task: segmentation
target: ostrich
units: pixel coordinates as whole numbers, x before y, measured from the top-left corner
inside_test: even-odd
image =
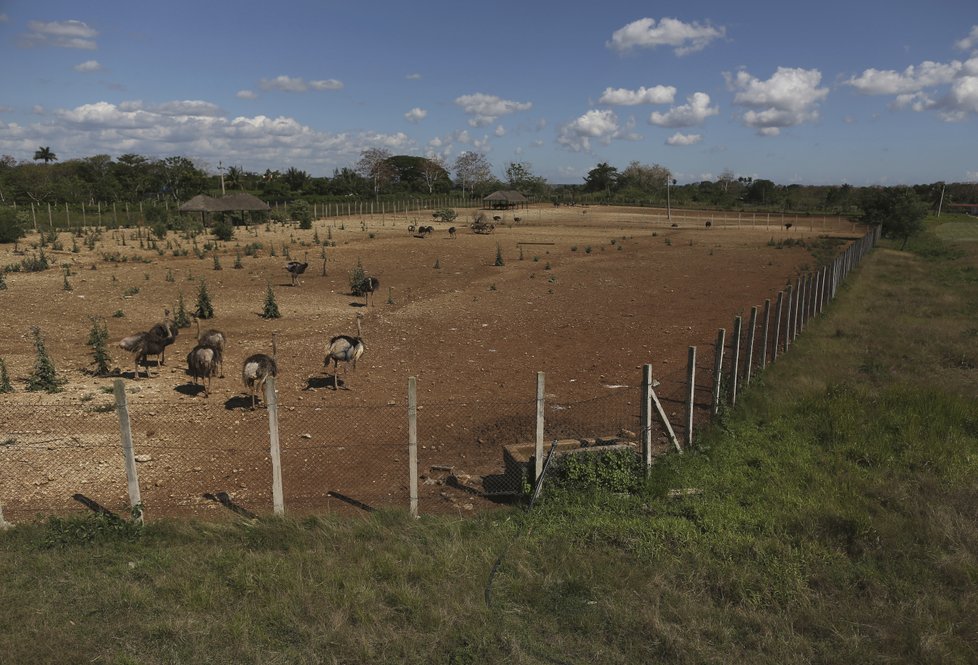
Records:
[[[365,299],[365,306],[369,306],[371,295],[379,289],[380,283],[378,278],[369,276],[365,276],[360,288],[364,295]]]
[[[165,348],[174,342],[178,334],[178,328],[170,317],[170,310],[165,308],[163,321],[154,325],[149,331],[163,340],[163,344],[162,351],[159,355],[159,360],[158,364],[161,366],[165,364]],[[151,352],[150,355],[157,355]]]
[[[223,357],[227,339],[225,334],[221,331],[216,329],[208,329],[202,334],[200,330],[199,318],[194,316],[197,329],[198,346],[207,347],[212,349],[217,352],[216,362],[219,366],[220,378],[224,378],[223,367]]]
[[[134,354],[135,362],[134,380],[139,380],[139,368],[140,362],[145,363],[147,355],[161,355],[168,344],[172,343],[172,338],[163,338],[151,331],[138,333],[124,338],[118,343],[121,348]],[[149,367],[146,365],[146,377],[150,377]]]
[[[187,358],[188,367],[193,380],[193,385],[197,385],[198,378],[201,378],[201,385],[204,386],[204,397],[208,397],[212,378],[222,360],[221,352],[214,348],[199,344],[192,349]]]
[[[248,357],[244,362],[242,373],[242,377],[245,385],[248,389],[252,399],[252,410],[256,404],[256,394],[263,390],[268,377],[277,377],[276,348],[276,337],[273,333],[272,342],[272,355],[262,354],[255,354]]]
[[[448,229],[448,232],[451,239],[456,239],[456,227],[453,226]]]
[[[304,273],[308,266],[307,253],[305,262],[290,261],[286,264],[286,269],[290,275],[292,282],[292,286],[300,285],[299,276]]]
[[[356,367],[356,361],[363,353],[365,348],[362,336],[361,321],[363,317],[363,313],[358,313],[356,317],[357,336],[340,335],[332,338],[327,346],[324,367],[328,370],[331,360],[334,364],[333,381],[334,390],[338,389],[338,362],[344,362],[344,380],[345,386],[348,366],[352,363],[354,371]]]
[[[522,218],[518,216],[514,216],[514,222],[519,223],[522,221]]]
[[[707,229],[711,228],[712,224],[712,220],[708,220],[705,222],[705,226]]]

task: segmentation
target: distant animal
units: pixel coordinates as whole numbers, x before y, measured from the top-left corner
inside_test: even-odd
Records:
[[[227,338],[225,334],[221,331],[216,329],[209,329],[201,334],[199,320],[195,315],[194,317],[197,327],[197,332],[198,346],[208,347],[214,349],[217,353],[217,362],[220,368],[220,378],[224,378],[223,367],[223,359]]]
[[[250,355],[245,359],[242,369],[242,375],[243,381],[251,396],[253,410],[256,405],[256,394],[262,393],[269,377],[277,377],[276,346],[276,337],[273,333],[272,342],[272,356],[261,353]]]
[[[304,273],[308,266],[308,262],[289,261],[286,265],[286,270],[290,275],[292,282],[292,286],[300,285],[299,276]]]
[[[514,216],[514,222],[518,223],[522,221],[522,218],[517,216]]]
[[[211,380],[217,370],[217,366],[221,363],[221,352],[211,347],[198,345],[191,350],[187,357],[187,363],[193,381],[193,385],[197,386],[197,380],[200,379],[201,383],[204,387],[204,397],[209,396]]]
[[[172,339],[163,338],[152,331],[138,333],[124,338],[118,343],[121,348],[134,354],[135,365],[134,380],[138,380],[140,362],[145,363],[147,355],[154,355],[161,356],[166,346],[172,343]],[[148,364],[146,366],[146,378],[150,377]]]
[[[786,230],[790,230],[791,226],[792,228],[792,223],[785,223],[784,226]]]
[[[378,278],[370,276],[366,276],[361,284],[360,288],[365,298],[365,306],[369,306],[371,297],[379,288],[380,282]]]
[[[712,221],[708,220],[705,222],[705,226],[707,229],[711,228],[712,224]]]
[[[501,216],[495,215],[497,216],[493,216],[493,220],[497,222],[501,221]]]
[[[158,364],[161,366],[165,364],[165,348],[174,342],[178,334],[179,330],[171,318],[169,309],[164,309],[164,321],[154,325],[149,331],[161,338],[163,341],[163,347],[158,359]],[[156,355],[151,353],[150,355]]]
[[[448,229],[448,232],[451,239],[456,239],[456,227],[453,226]]]
[[[331,361],[334,365],[333,380],[334,391],[338,389],[338,366],[340,362],[344,362],[344,385],[346,386],[347,369],[351,363],[356,370],[356,362],[362,355],[365,349],[362,333],[361,324],[363,313],[356,313],[357,336],[339,335],[332,338],[327,345],[324,366],[328,372]]]
[[[418,235],[423,237],[433,233],[435,227],[428,225],[430,226],[418,226]]]
[[[408,226],[408,231],[413,234],[416,230],[416,226],[413,224],[412,224]]]
[[[673,228],[678,228],[678,224],[676,223],[672,223],[671,226]]]

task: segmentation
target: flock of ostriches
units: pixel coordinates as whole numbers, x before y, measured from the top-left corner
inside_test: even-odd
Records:
[[[199,320],[194,316],[197,327],[197,343],[187,356],[187,367],[194,386],[200,382],[205,398],[209,395],[212,376],[219,373],[220,378],[224,378],[223,360],[228,337],[221,330],[209,329],[201,333]],[[134,355],[135,366],[134,379],[139,380],[141,363],[145,365],[146,378],[150,378],[147,356],[158,356],[158,366],[164,366],[166,348],[175,342],[179,331],[170,316],[169,310],[165,310],[163,321],[153,326],[150,330],[125,337],[119,342],[119,346]],[[339,335],[331,338],[327,344],[324,364],[327,370],[333,364],[333,388],[337,390],[339,364],[343,363],[345,388],[347,384],[347,370],[350,365],[355,370],[357,361],[365,351],[361,322],[364,314],[356,313],[357,336]],[[250,395],[252,408],[256,407],[256,397],[260,398],[268,377],[275,377],[279,374],[276,359],[276,339],[273,333],[272,344],[272,354],[257,353],[246,357],[242,367],[242,380]],[[364,290],[367,297],[379,287],[379,279],[368,276]],[[295,279],[302,271],[296,271],[291,264],[286,268]]]

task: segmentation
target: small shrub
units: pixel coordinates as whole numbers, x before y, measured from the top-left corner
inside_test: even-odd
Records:
[[[119,309],[112,314],[113,318],[124,318],[125,314],[124,314],[123,310]]]
[[[439,269],[441,268],[440,263],[440,259],[436,257],[436,261],[433,267],[435,269]]]
[[[53,363],[45,348],[42,334],[39,327],[35,326],[30,329],[36,353],[35,365],[32,372],[28,378],[27,385],[27,391],[44,391],[50,393],[56,393],[62,390],[61,386],[67,381],[63,378],[58,376]]]
[[[265,319],[280,318],[281,316],[279,309],[277,305],[273,291],[270,282],[267,287],[264,303],[263,310],[260,316]]]
[[[233,239],[235,230],[233,225],[228,219],[223,219],[214,223],[212,230],[213,236],[219,240],[227,242]]]
[[[360,259],[358,257],[357,263],[349,275],[349,280],[351,291],[354,296],[362,296],[365,292],[365,285],[368,279],[368,278],[364,270]]]
[[[13,388],[11,384],[8,371],[4,359],[0,357],[0,393],[6,393],[13,392]]]
[[[28,227],[26,216],[22,211],[20,212],[11,207],[5,206],[0,207],[0,243],[15,243],[26,234],[27,225]]]
[[[209,319],[214,317],[214,310],[207,290],[205,281],[201,279],[195,310],[196,316],[201,319]]]
[[[623,493],[636,491],[643,476],[641,472],[641,460],[633,451],[626,449],[614,449],[612,450],[565,455],[552,460],[551,475],[553,484],[569,489],[600,490]]]
[[[307,230],[312,228],[313,215],[308,202],[301,200],[291,204],[291,215],[294,220],[298,221],[300,229]]]
[[[128,297],[134,296],[140,292],[140,288],[135,286],[131,286],[126,288],[123,292],[123,296]]]
[[[218,271],[223,269],[222,268],[219,258],[219,255],[215,252],[213,255],[213,269]]]
[[[7,288],[7,284],[5,280],[5,272],[4,270],[0,270],[0,290],[6,290]]]
[[[95,365],[94,373],[98,376],[105,376],[110,372],[109,367],[110,359],[107,348],[107,344],[109,335],[105,322],[95,317],[91,317],[92,325],[87,342],[92,349],[93,365]]]
[[[235,256],[235,260],[233,266],[234,269],[243,269],[242,258],[240,251],[238,251]]]
[[[178,299],[174,317],[174,324],[179,328],[186,328],[190,326],[190,318],[186,310],[182,290],[178,295]]]
[[[497,242],[497,249],[496,256],[494,264],[496,266],[504,266],[504,262],[501,249],[501,247]]]
[[[175,278],[173,274],[172,269],[167,269],[167,272],[165,277],[165,281],[170,282],[175,282]]]

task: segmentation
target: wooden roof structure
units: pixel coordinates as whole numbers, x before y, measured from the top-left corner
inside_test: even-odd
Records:
[[[194,197],[179,207],[180,212],[214,212],[247,211],[269,210],[270,206],[259,198],[245,192],[239,192],[217,198],[201,194]]]
[[[490,194],[483,198],[483,202],[490,208],[509,208],[521,206],[525,206],[530,200],[519,192],[514,190],[499,190]]]
[[[219,212],[225,210],[219,200],[213,197],[203,194],[199,194],[179,206],[179,212]]]

